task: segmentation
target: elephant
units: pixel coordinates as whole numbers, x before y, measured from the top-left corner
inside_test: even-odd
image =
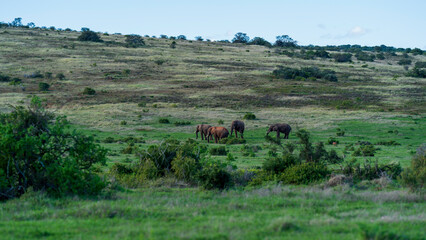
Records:
[[[231,123],[231,133],[230,135],[232,136],[234,129],[235,131],[236,138],[238,138],[237,132],[241,132],[240,133],[242,139],[244,138],[243,135],[245,126],[244,122],[239,120],[236,120]]]
[[[203,141],[206,137],[208,133],[208,129],[213,126],[205,124],[200,124],[202,125],[197,125],[196,130],[196,139],[198,139],[198,133],[199,131],[202,139]]]
[[[277,123],[279,124],[274,124],[270,125],[269,129],[268,130],[266,135],[267,135],[272,131],[276,131],[277,133],[277,138],[281,137],[280,136],[280,132],[285,134],[284,139],[288,139],[291,129],[290,125],[289,125],[285,123],[281,123],[283,124]]]
[[[210,137],[213,136],[215,140],[215,143],[218,143],[218,140],[228,137],[229,133],[227,129],[223,127],[212,127],[208,129],[208,133],[207,138],[208,142],[210,141]]]

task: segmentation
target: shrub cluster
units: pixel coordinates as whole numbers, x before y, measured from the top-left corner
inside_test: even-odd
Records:
[[[125,46],[129,48],[135,48],[145,46],[145,43],[143,39],[140,35],[133,34],[131,35],[126,35],[125,38],[126,36],[125,42]]]
[[[165,118],[160,118],[159,121],[159,123],[165,124],[169,124],[170,123],[169,119]]]
[[[243,118],[243,119],[248,120],[255,120],[256,118],[255,114],[254,114],[250,112],[249,112],[245,114]]]
[[[247,142],[246,141],[245,139],[230,137],[226,138],[224,138],[220,139],[219,143],[229,145],[239,144],[243,144]]]
[[[422,144],[417,150],[415,155],[413,157],[410,168],[404,170],[401,177],[403,184],[411,189],[411,190],[416,191],[424,191],[424,188],[426,184],[426,144]]]
[[[356,181],[367,180],[371,180],[379,178],[385,175],[386,176],[395,179],[401,175],[402,169],[399,163],[392,162],[385,164],[378,164],[377,160],[374,163],[370,161],[365,161],[363,165],[357,163],[355,159],[353,159],[345,163],[341,170],[344,175],[351,176]]]
[[[229,151],[227,151],[225,146],[219,146],[217,147],[212,147],[209,149],[209,153],[212,155],[219,155],[226,156],[228,152]]]
[[[318,79],[316,78],[327,80],[333,82],[337,82],[337,78],[336,73],[335,71],[326,69],[322,70],[316,67],[303,67],[299,69],[287,67],[284,67],[280,66],[279,68],[273,71],[273,75],[278,78],[287,79],[303,79],[307,78]]]
[[[87,87],[83,90],[83,91],[82,93],[86,95],[95,95],[96,93],[96,92],[93,88]]]
[[[333,54],[332,56],[336,62],[352,62],[351,57],[352,59],[352,54],[348,53],[335,53],[337,54]]]
[[[92,31],[88,28],[81,28],[82,31],[79,37],[78,38],[79,41],[87,41],[98,42],[102,42],[98,34]]]
[[[36,191],[45,191],[54,196],[61,196],[70,194],[89,195],[96,195],[105,187],[105,183],[100,177],[93,173],[97,164],[105,164],[107,151],[95,143],[94,139],[74,132],[66,131],[67,120],[60,116],[53,122],[54,115],[45,110],[41,101],[38,97],[32,97],[30,108],[15,107],[11,113],[0,115],[0,199],[8,199],[20,196],[30,188]]]

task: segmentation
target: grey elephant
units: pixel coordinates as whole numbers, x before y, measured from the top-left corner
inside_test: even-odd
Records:
[[[270,125],[270,126],[267,132],[267,136],[271,131],[276,131],[277,133],[277,138],[281,137],[280,136],[280,133],[284,133],[285,134],[284,139],[288,139],[291,129],[290,125],[289,125],[285,123],[281,123],[283,124],[277,123],[279,124],[274,124]]]
[[[243,135],[245,126],[244,122],[239,120],[236,120],[231,123],[231,131],[230,135],[232,136],[234,129],[235,131],[235,135],[237,139],[238,137],[237,131],[238,133],[239,131],[242,139],[244,138]]]
[[[212,127],[211,125],[205,124],[200,124],[202,125],[197,125],[196,130],[196,139],[198,139],[198,132],[200,132],[202,140],[207,140],[208,130],[208,129]]]

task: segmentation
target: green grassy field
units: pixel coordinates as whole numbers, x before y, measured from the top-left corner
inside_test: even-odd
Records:
[[[253,156],[244,156],[241,145],[226,145],[227,150],[236,158],[234,164],[239,168],[260,167],[266,158],[269,146],[264,137],[269,123],[288,122],[293,129],[288,142],[299,143],[294,133],[300,129],[306,129],[311,133],[313,142],[325,142],[327,150],[335,149],[346,162],[354,158],[360,163],[370,159],[382,163],[399,162],[403,168],[408,167],[415,151],[426,139],[425,103],[426,79],[406,77],[406,69],[397,63],[402,53],[372,62],[359,61],[354,57],[352,63],[337,63],[329,59],[306,60],[284,55],[278,49],[247,45],[177,40],[176,49],[168,47],[173,40],[145,38],[146,46],[141,48],[122,47],[125,37],[120,35],[101,35],[104,43],[78,42],[79,32],[71,32],[29,29],[0,28],[0,72],[9,76],[21,78],[25,91],[19,86],[0,81],[0,112],[10,111],[8,104],[17,105],[28,103],[33,94],[46,99],[49,110],[68,117],[72,128],[95,137],[109,151],[107,165],[102,168],[105,174],[111,165],[117,162],[129,164],[139,161],[135,155],[120,152],[128,145],[119,139],[131,136],[143,139],[144,143],[136,144],[142,149],[170,138],[182,140],[195,137],[195,125],[203,123],[228,127],[233,119],[242,119],[247,112],[256,114],[256,120],[245,120],[247,146],[257,146],[260,150]],[[321,183],[311,186],[273,185],[232,189],[221,192],[207,191],[166,178],[142,188],[122,190],[96,199],[71,198],[53,199],[39,193],[28,193],[20,198],[0,203],[0,239],[7,239],[199,239],[374,239],[374,235],[401,237],[388,239],[425,239],[426,208],[424,195],[410,193],[395,180],[387,187],[378,189],[374,186],[363,188],[340,186],[331,189]],[[278,66],[299,67],[312,66],[336,71],[338,82],[276,79],[271,73]],[[379,148],[374,157],[356,157],[345,147],[365,140],[374,144],[383,141],[394,141],[401,145],[390,146],[374,145]],[[39,81],[51,84],[50,90],[42,93],[38,89]],[[426,55],[408,55],[413,62],[426,61]],[[45,76],[41,78],[28,78],[24,76],[38,71]],[[85,87],[96,89],[96,95],[82,94]],[[335,146],[327,144],[329,137],[335,137],[340,143]],[[189,121],[190,125],[174,126],[176,121]],[[160,117],[170,119],[170,124],[159,124]],[[345,136],[336,136],[337,127],[345,131]],[[64,81],[54,77],[59,73],[66,75]],[[210,156],[214,159],[224,160],[227,156]],[[111,143],[102,142],[109,137],[116,139]]]

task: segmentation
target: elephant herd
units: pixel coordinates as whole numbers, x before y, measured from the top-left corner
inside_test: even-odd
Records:
[[[202,140],[206,140],[209,142],[214,139],[217,144],[220,139],[228,137],[229,131],[224,127],[219,127],[213,126],[206,124],[200,124],[202,125],[197,125],[196,130],[196,139],[198,139],[198,133],[200,132]],[[272,131],[277,132],[277,138],[279,138],[281,133],[283,133],[285,139],[288,139],[291,128],[289,124],[283,123],[274,124],[270,125],[267,131],[266,136]],[[236,120],[231,123],[231,137],[234,131],[237,139],[238,137],[238,133],[240,133],[241,138],[244,138],[243,134],[244,134],[245,125],[243,121]]]

